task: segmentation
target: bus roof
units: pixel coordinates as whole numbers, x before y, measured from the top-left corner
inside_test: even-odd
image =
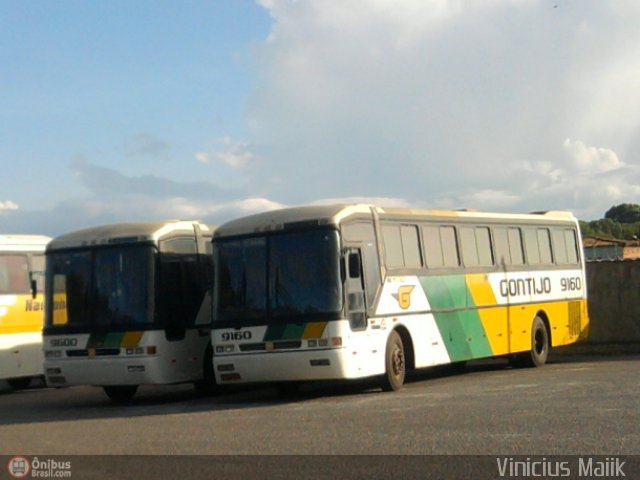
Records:
[[[135,222],[111,224],[88,228],[64,234],[53,239],[47,247],[47,251],[62,249],[102,245],[145,242],[155,242],[167,236],[180,232],[193,234],[196,227],[205,234],[210,233],[214,230],[214,226],[204,224],[198,221],[187,221],[174,220],[170,221],[144,222]]]
[[[44,251],[46,246],[51,240],[51,238],[43,235],[32,235],[10,234],[2,234],[0,237],[0,251]]]
[[[371,217],[374,211],[381,219],[393,219],[422,220],[447,217],[451,219],[458,218],[506,221],[510,220],[525,223],[557,222],[575,224],[576,220],[572,213],[567,211],[550,211],[521,214],[494,213],[465,210],[426,210],[394,207],[390,208],[366,204],[335,204],[331,205],[318,205],[294,207],[274,210],[243,217],[230,221],[220,226],[214,234],[214,238],[253,234],[284,229],[288,227],[309,225],[337,225],[345,218],[354,216]]]

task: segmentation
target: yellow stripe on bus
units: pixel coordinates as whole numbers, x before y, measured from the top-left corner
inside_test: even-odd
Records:
[[[475,306],[479,308],[478,313],[485,332],[486,337],[490,345],[493,355],[501,355],[509,353],[509,347],[507,327],[506,307],[497,306],[497,300],[488,279],[487,274],[471,274],[465,275],[465,278],[468,290],[471,294]],[[492,308],[481,308],[490,306]]]
[[[134,331],[130,332],[127,332],[122,339],[121,343],[121,347],[126,348],[130,348],[137,347],[143,335],[143,331]]]
[[[321,338],[322,335],[327,324],[327,322],[313,322],[308,324],[307,324],[302,335],[302,339],[308,339]]]
[[[42,331],[44,316],[43,304],[41,295],[33,299],[30,294],[6,296],[0,304],[0,334],[30,333]]]

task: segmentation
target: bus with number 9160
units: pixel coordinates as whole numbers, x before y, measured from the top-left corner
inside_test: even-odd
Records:
[[[386,208],[357,204],[297,207],[263,213],[234,220],[220,226],[212,237],[215,270],[213,327],[214,369],[218,384],[253,382],[290,382],[377,377],[383,390],[400,390],[409,370],[502,355],[516,366],[543,366],[552,347],[570,344],[586,337],[588,326],[586,278],[578,222],[571,213],[556,211],[528,214],[511,214]]]

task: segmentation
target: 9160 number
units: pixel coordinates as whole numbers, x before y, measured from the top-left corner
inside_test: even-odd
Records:
[[[247,330],[246,331],[236,332],[225,332],[221,334],[221,336],[223,341],[244,340],[248,340],[252,338],[252,332]]]
[[[582,279],[579,277],[564,277],[566,278],[561,278],[560,283],[562,291],[578,291],[582,289]]]

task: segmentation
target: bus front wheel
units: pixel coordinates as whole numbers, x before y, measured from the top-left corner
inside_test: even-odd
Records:
[[[130,402],[134,396],[137,391],[138,387],[137,385],[125,385],[123,386],[104,386],[103,388],[105,393],[113,402],[122,404]]]
[[[7,382],[12,389],[15,390],[20,390],[25,389],[31,385],[32,379],[31,377],[18,377],[20,378],[16,378],[8,379]]]
[[[201,396],[208,396],[213,395],[216,391],[217,386],[213,366],[213,352],[210,344],[205,351],[203,358],[203,377],[195,382],[193,383],[197,394]]]
[[[389,336],[386,347],[385,362],[385,373],[383,377],[381,386],[383,391],[396,391],[402,388],[405,379],[406,369],[406,362],[403,342],[399,334],[394,330]]]

